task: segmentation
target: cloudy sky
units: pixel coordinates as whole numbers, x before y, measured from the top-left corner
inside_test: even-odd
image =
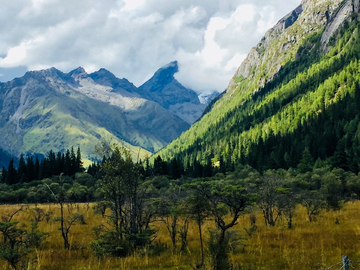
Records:
[[[256,45],[266,31],[285,15],[300,4],[301,0],[75,0],[1,0],[0,15],[0,81],[7,81],[23,75],[27,70],[36,70],[55,67],[64,72],[68,72],[80,66],[90,73],[104,67],[120,78],[126,78],[138,87],[152,76],[157,69],[174,60],[178,60],[180,72],[175,76],[182,84],[199,92],[213,90],[223,91],[236,70],[251,48]]]

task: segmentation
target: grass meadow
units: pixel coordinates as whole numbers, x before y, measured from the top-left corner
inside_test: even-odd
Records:
[[[298,206],[292,229],[288,229],[286,219],[280,219],[275,227],[266,227],[261,212],[256,212],[257,222],[257,230],[250,235],[243,228],[250,228],[250,218],[248,213],[240,218],[237,225],[233,229],[238,231],[241,239],[237,248],[231,254],[233,269],[325,269],[340,262],[343,255],[347,255],[353,262],[353,269],[360,269],[360,201],[346,203],[340,211],[323,211],[315,222],[309,222],[306,217],[306,212],[303,207]],[[95,215],[91,204],[74,204],[65,207],[67,213],[84,213],[86,225],[76,224],[71,227],[70,236],[71,250],[64,250],[58,222],[42,220],[39,224],[38,230],[50,233],[44,245],[29,255],[30,260],[27,269],[47,270],[64,269],[82,270],[133,269],[194,269],[200,258],[198,230],[194,221],[190,224],[187,250],[173,254],[169,235],[164,224],[155,221],[152,226],[159,230],[155,241],[167,244],[168,248],[160,254],[151,254],[145,249],[125,258],[107,258],[99,259],[94,256],[89,244],[94,238],[92,231],[93,227],[102,223],[106,225],[106,220],[99,215]],[[13,221],[20,221],[19,227],[30,227],[30,209],[35,207],[35,205],[27,205],[25,209],[14,216]],[[59,206],[55,204],[36,205],[46,211],[53,211],[53,217],[59,216],[60,210]],[[20,207],[19,205],[0,205],[0,216],[11,213]],[[205,231],[214,229],[215,223],[211,220],[207,220],[203,226],[205,241],[209,234]],[[6,270],[10,268],[5,261],[0,260],[0,270]],[[207,255],[204,269],[211,269],[210,255]],[[340,269],[342,265],[337,265],[331,269]]]

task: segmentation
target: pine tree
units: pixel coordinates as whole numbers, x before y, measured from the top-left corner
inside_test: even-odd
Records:
[[[7,175],[6,180],[6,184],[11,185],[15,184],[19,182],[17,178],[17,171],[14,166],[14,159],[12,158],[9,163]]]
[[[41,179],[40,176],[40,164],[38,156],[36,156],[36,159],[34,167],[34,179],[40,180]]]
[[[27,173],[25,160],[22,154],[19,160],[19,165],[17,174],[17,178],[19,182],[27,182]]]
[[[81,156],[81,152],[80,147],[77,148],[76,161],[76,172],[82,172],[84,171],[83,164]]]
[[[71,175],[71,161],[70,152],[68,148],[66,151],[65,157],[64,168],[64,174],[67,175]]]
[[[297,167],[301,173],[305,173],[309,171],[312,171],[312,169],[314,165],[314,161],[308,148],[306,147],[303,152],[302,154],[302,158],[300,162]]]
[[[29,182],[34,180],[35,179],[34,172],[34,166],[33,157],[31,156],[27,158],[26,171],[27,169],[27,177]]]
[[[68,175],[74,175],[77,171],[77,160],[75,152],[73,147],[71,148],[70,157],[71,162],[70,169],[70,174]]]
[[[336,147],[336,150],[334,154],[331,159],[333,167],[341,168],[345,170],[349,170],[348,159],[347,154],[345,148],[345,141],[341,139]]]

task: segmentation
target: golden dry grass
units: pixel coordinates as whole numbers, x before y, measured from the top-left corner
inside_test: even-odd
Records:
[[[245,215],[239,219],[239,223],[234,229],[238,230],[243,238],[237,253],[230,256],[235,269],[324,269],[341,261],[342,255],[348,255],[352,261],[360,261],[360,201],[346,203],[342,211],[330,212],[323,211],[316,222],[311,223],[307,221],[305,209],[299,206],[294,221],[294,228],[289,231],[285,220],[280,220],[276,227],[270,228],[265,226],[261,213],[257,213],[257,230],[250,238],[243,229],[250,227],[249,215]],[[96,225],[106,222],[98,215],[94,215],[91,205],[83,204],[76,204],[71,211],[83,213],[86,219],[87,225],[76,224],[71,228],[70,235],[71,249],[68,251],[63,249],[63,243],[59,230],[58,232],[59,223],[40,221],[38,230],[50,233],[45,247],[32,253],[33,263],[29,269],[47,270],[64,269],[78,270],[95,269],[193,269],[192,265],[200,261],[198,233],[195,223],[191,223],[188,240],[189,244],[187,251],[173,254],[170,239],[164,225],[158,222],[152,225],[159,230],[156,241],[160,241],[167,244],[169,248],[159,256],[149,256],[146,250],[125,258],[109,258],[100,260],[94,256],[88,244],[94,239],[91,229]],[[19,221],[24,227],[29,225],[29,211],[25,210],[16,215],[13,220]],[[0,216],[18,209],[20,205],[1,205],[0,210]],[[54,204],[37,206],[47,211],[52,210],[55,216],[59,215],[59,206]],[[205,231],[214,227],[214,221],[207,221],[203,227],[205,238],[209,235]],[[7,263],[0,261],[0,270],[8,269]],[[210,268],[210,261],[207,255],[205,270]],[[354,269],[360,269],[360,263],[353,263]],[[36,205],[28,205],[30,209]]]

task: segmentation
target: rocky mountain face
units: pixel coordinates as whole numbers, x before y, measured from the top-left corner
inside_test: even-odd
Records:
[[[256,166],[261,170],[265,165],[274,168],[298,164],[303,150],[307,146],[313,154],[314,159],[329,159],[339,149],[350,156],[355,154],[351,142],[357,142],[360,129],[356,129],[358,121],[360,96],[358,66],[360,55],[360,0],[303,0],[297,8],[283,18],[272,28],[268,30],[256,46],[252,48],[247,57],[239,66],[226,91],[209,106],[208,112],[188,130],[158,153],[164,159],[180,158],[186,164],[195,160],[205,163],[210,159],[231,162],[238,160]],[[350,108],[346,119],[341,119],[346,112],[337,113],[344,108]],[[352,131],[344,127],[344,123],[354,127]],[[339,130],[334,133],[335,125]],[[344,141],[349,142],[344,148]]]
[[[350,14],[349,10],[353,8],[353,1],[345,1],[344,8],[339,9],[340,5],[344,0],[322,0],[318,1],[308,0],[303,0],[299,6],[293,11],[280,20],[275,26],[267,31],[256,47],[253,47],[247,57],[242,63],[236,72],[227,89],[228,92],[236,89],[237,85],[236,78],[242,77],[251,80],[255,79],[258,86],[263,87],[267,82],[271,81],[284,65],[295,58],[298,50],[301,45],[304,38],[323,29],[326,25],[327,30],[324,31],[322,43],[324,44],[324,50],[328,50],[326,44],[329,38]]]
[[[194,123],[202,114],[206,106],[207,105],[200,102],[198,95],[195,91],[188,89],[183,86],[174,78],[174,74],[178,72],[178,65],[177,61],[174,61],[156,71],[152,78],[150,79],[138,88],[138,93],[145,98],[156,102],[185,121],[190,124]]]
[[[134,155],[144,156],[156,151],[174,139],[190,126],[174,114],[169,114],[166,109],[157,103],[143,98],[137,92],[137,88],[125,79],[119,79],[107,70],[103,69],[89,75],[82,67],[65,74],[54,68],[45,70],[28,72],[22,77],[9,82],[0,84],[0,146],[13,155],[39,153],[46,153],[51,149],[56,152],[80,145],[84,158],[89,159],[95,158],[94,147],[101,139],[121,143],[133,151]]]

